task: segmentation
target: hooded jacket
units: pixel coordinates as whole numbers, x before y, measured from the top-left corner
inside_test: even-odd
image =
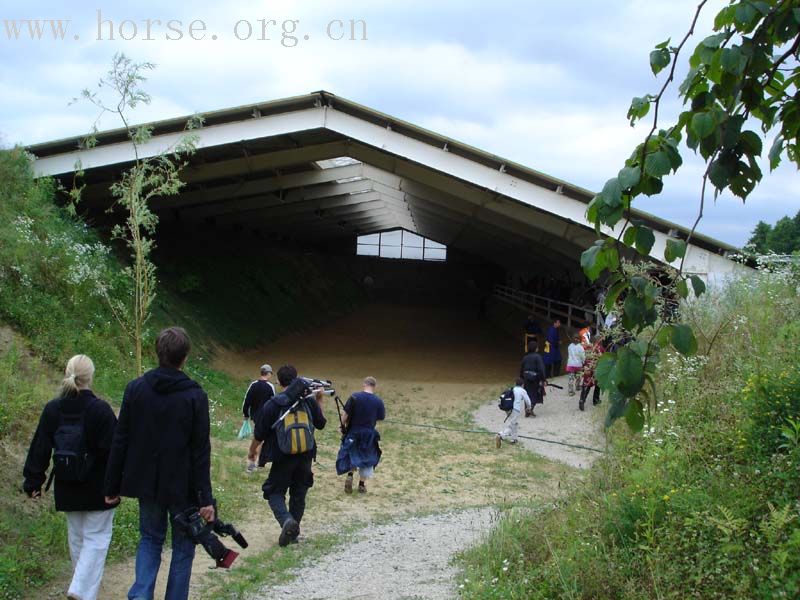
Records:
[[[193,505],[204,506],[212,503],[210,476],[210,430],[208,397],[199,385],[178,369],[159,367],[130,382],[125,390],[106,472],[105,493],[110,496],[118,495],[156,502],[160,505],[180,509]]]
[[[293,404],[297,401],[305,402],[309,410],[314,429],[323,430],[327,422],[318,404],[314,399],[306,400],[300,400],[307,387],[303,379],[297,378],[286,387],[284,391],[270,398],[259,410],[255,423],[254,438],[263,442],[258,463],[262,466],[269,462],[279,461],[286,456],[279,448],[275,431],[272,427],[283,413]],[[316,443],[314,447],[308,454],[310,460],[316,457]]]

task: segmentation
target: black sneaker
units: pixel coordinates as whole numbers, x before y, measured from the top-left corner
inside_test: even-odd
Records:
[[[278,540],[279,546],[284,547],[288,545],[298,538],[300,531],[299,523],[290,517],[285,522],[283,526]]]
[[[358,488],[358,492],[363,494],[367,492],[366,486],[365,486],[364,482],[359,482]]]

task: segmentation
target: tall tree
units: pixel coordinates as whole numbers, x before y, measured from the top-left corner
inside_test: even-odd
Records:
[[[767,246],[768,250],[777,254],[790,254],[795,251],[800,249],[800,228],[798,228],[797,220],[786,216],[777,221],[767,237]]]
[[[203,123],[199,116],[190,118],[185,127],[185,132],[172,146],[152,155],[147,155],[141,150],[152,137],[152,127],[148,125],[133,125],[130,121],[130,112],[141,104],[148,104],[151,98],[142,86],[146,80],[145,73],[156,67],[151,63],[136,63],[123,54],[117,53],[113,58],[111,68],[93,90],[83,89],[81,96],[100,110],[91,132],[82,143],[86,149],[97,145],[97,124],[103,115],[110,114],[118,119],[127,132],[134,158],[133,163],[109,189],[116,202],[110,210],[120,208],[124,216],[122,221],[113,227],[112,236],[128,248],[130,263],[125,272],[131,285],[130,298],[125,303],[105,295],[119,324],[131,339],[134,349],[133,353],[138,375],[143,372],[143,343],[146,325],[151,315],[151,306],[156,296],[157,277],[151,254],[155,246],[155,233],[158,222],[158,216],[150,210],[149,203],[154,197],[176,195],[183,185],[178,174],[195,150],[198,137],[193,131]],[[73,202],[79,202],[83,186],[79,185],[83,173],[80,161],[76,166],[76,182],[70,193]]]
[[[759,221],[753,231],[751,236],[744,249],[757,254],[766,254],[768,251],[768,238],[772,231],[772,226],[763,221]]]

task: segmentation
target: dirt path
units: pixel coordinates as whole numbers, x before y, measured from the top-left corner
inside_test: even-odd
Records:
[[[592,406],[590,397],[583,413],[578,408],[578,395],[569,396],[567,390],[567,376],[562,376],[551,380],[566,389],[548,387],[544,404],[535,408],[536,418],[519,418],[519,434],[551,440],[555,440],[602,450],[604,446],[602,430],[602,420],[605,414],[605,405]],[[595,452],[533,440],[520,438],[519,443],[525,447],[545,457],[579,468],[588,468],[602,454]],[[497,400],[493,399],[480,407],[474,414],[474,419],[477,424],[491,431],[498,431],[503,428],[504,413],[497,408]]]
[[[491,528],[495,511],[483,508],[413,518],[363,530],[353,542],[313,563],[313,568],[298,569],[298,577],[288,584],[259,590],[252,598],[303,598],[307,600],[371,599],[394,600],[421,598],[429,600],[450,599],[457,595],[454,581],[456,570],[451,561],[455,553],[474,544]],[[361,573],[362,568],[368,571],[368,575]]]
[[[558,492],[562,480],[574,478],[573,469],[523,452],[513,465],[495,447],[491,436],[420,430],[387,423],[380,425],[384,457],[366,498],[344,494],[333,465],[339,441],[335,428],[336,413],[332,404],[325,409],[331,426],[318,433],[319,459],[303,525],[304,535],[311,537],[339,531],[393,521],[391,525],[379,525],[385,542],[362,539],[347,547],[348,554],[354,549],[379,555],[380,579],[396,583],[398,576],[407,576],[405,596],[362,590],[360,598],[452,597],[448,558],[492,525],[485,507],[539,499],[551,500]],[[475,321],[474,313],[434,308],[374,305],[311,332],[288,336],[264,347],[244,352],[219,349],[214,367],[240,378],[251,377],[260,364],[268,361],[274,368],[291,361],[302,374],[332,379],[343,398],[359,388],[364,375],[375,375],[390,418],[424,423],[469,422],[476,407],[491,400],[514,379],[519,362],[517,343],[487,322]],[[251,546],[242,553],[241,565],[250,557],[259,561],[258,569],[270,570],[268,555],[274,550],[279,530],[259,490],[266,473],[261,471],[249,478],[244,473],[245,442],[212,441],[215,484],[244,494],[250,509],[235,522],[246,535]],[[228,573],[208,570],[211,561],[199,548],[192,578],[191,599],[220,598],[227,582],[238,583],[246,570],[238,563]],[[124,598],[133,579],[133,560],[108,566],[100,598]],[[443,547],[433,570],[441,575],[417,589],[412,571],[395,571],[393,565],[426,558],[438,544]],[[339,577],[331,566],[328,582],[336,582],[339,598],[350,594],[347,581],[359,582],[358,574],[350,567]],[[169,554],[165,553],[155,597],[163,597]],[[502,485],[513,475],[515,486]],[[231,428],[241,422],[232,416]],[[335,562],[336,554],[326,559]]]

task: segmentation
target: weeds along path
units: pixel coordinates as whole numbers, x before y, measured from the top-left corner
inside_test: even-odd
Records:
[[[395,580],[407,560],[423,560],[439,544],[442,550],[432,572],[442,575],[422,592],[409,583],[409,597],[450,597],[450,573],[445,566],[451,553],[472,543],[478,533],[492,527],[489,506],[506,506],[535,499],[551,500],[565,482],[578,476],[578,469],[544,459],[520,447],[495,448],[492,436],[412,428],[390,423],[379,424],[384,455],[366,495],[343,493],[343,479],[336,476],[334,465],[339,443],[335,405],[328,400],[325,410],[330,426],[316,434],[319,450],[314,486],[309,493],[301,543],[287,548],[277,548],[278,527],[260,491],[267,472],[263,469],[248,477],[244,471],[247,442],[232,439],[241,422],[240,414],[227,414],[226,436],[212,440],[214,493],[222,492],[236,505],[236,524],[251,542],[231,571],[209,570],[211,562],[199,547],[192,582],[192,599],[272,597],[266,588],[286,581],[301,560],[325,560],[331,564],[327,582],[331,590],[349,590],[350,581],[360,579],[352,561],[336,564],[337,551],[373,553],[382,579]],[[261,363],[296,365],[301,374],[332,379],[343,400],[359,387],[366,375],[376,376],[389,419],[471,428],[473,412],[493,398],[515,378],[519,361],[517,342],[466,312],[432,308],[374,305],[319,329],[286,337],[257,350],[238,352],[220,349],[214,366],[242,380],[251,377]],[[133,576],[132,560],[108,567],[101,598],[124,598]],[[365,589],[350,597],[373,598],[403,597],[382,591]],[[165,555],[156,596],[162,594],[169,558]],[[413,569],[401,571],[410,581],[415,577]],[[375,530],[383,540],[370,541]],[[231,390],[239,398],[243,390]]]

